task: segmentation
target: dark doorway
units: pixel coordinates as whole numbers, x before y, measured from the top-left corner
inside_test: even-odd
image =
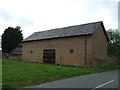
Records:
[[[43,62],[46,63],[55,64],[55,49],[50,49],[48,50],[44,50],[43,53]]]

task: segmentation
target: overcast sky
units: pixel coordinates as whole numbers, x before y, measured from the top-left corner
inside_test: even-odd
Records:
[[[106,30],[111,29],[117,29],[118,27],[118,1],[120,0],[0,0],[0,36],[2,35],[5,29],[6,28],[10,26],[14,27],[16,26],[20,26],[23,31],[22,31],[24,38],[28,37],[30,35],[35,32],[40,31],[52,29],[56,28],[60,28],[68,26],[76,25],[93,22],[99,21],[103,21],[104,25]]]

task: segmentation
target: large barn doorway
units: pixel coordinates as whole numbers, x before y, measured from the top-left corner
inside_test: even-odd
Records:
[[[51,49],[47,50],[43,50],[43,63],[46,63],[55,64],[55,49]]]

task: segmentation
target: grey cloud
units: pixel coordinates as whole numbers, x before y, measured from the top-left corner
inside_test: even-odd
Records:
[[[120,31],[120,2],[119,0],[118,7],[118,28]]]
[[[32,20],[24,16],[23,16],[19,18],[18,19],[17,21],[19,22],[17,23],[23,26],[26,27],[30,25],[33,25],[34,24]]]
[[[13,19],[12,15],[6,10],[4,9],[0,9],[0,18],[1,18],[6,22],[12,21]]]
[[[110,23],[113,23],[114,25],[108,28],[117,28],[116,25],[117,27],[118,19],[118,3],[116,2],[94,2],[94,4],[88,4],[91,5],[87,7],[90,7],[86,9],[88,9],[88,12],[89,10],[91,14],[91,12],[95,13],[93,12],[99,12],[100,10],[104,10],[109,13],[110,21],[109,19]],[[101,12],[101,14],[102,14],[102,13]],[[116,27],[113,27],[114,26]]]
[[[114,14],[111,16],[116,16],[117,14],[115,13],[119,12],[117,10],[118,6],[117,8],[117,2],[92,2],[94,3],[90,2],[92,3],[87,6],[88,11],[93,12],[97,12],[102,9],[110,12],[110,14]]]

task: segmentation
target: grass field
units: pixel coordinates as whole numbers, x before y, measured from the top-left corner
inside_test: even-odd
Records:
[[[120,68],[120,64],[119,66],[117,65],[113,65],[105,67],[93,67],[95,68],[85,67],[81,66],[77,67],[64,66],[49,64],[43,64],[30,62],[22,61],[5,60],[2,60],[2,87],[5,88],[16,88],[29,86],[34,85],[40,85],[42,83],[48,82],[61,79],[77,76],[89,74],[94,73],[101,72],[114,69]]]

